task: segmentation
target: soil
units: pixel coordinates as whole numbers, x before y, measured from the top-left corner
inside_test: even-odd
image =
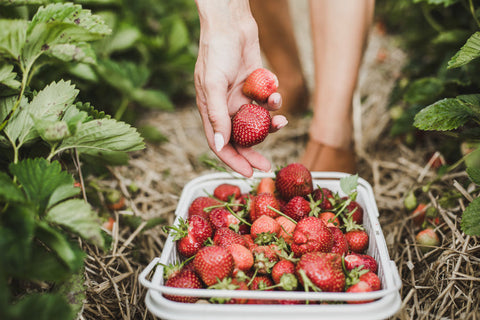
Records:
[[[406,146],[401,138],[392,138],[389,134],[391,119],[387,108],[389,96],[406,58],[404,53],[397,48],[395,39],[374,28],[371,35],[354,100],[355,143],[358,160],[358,174],[372,185],[380,215],[379,219],[383,230],[391,259],[395,261],[403,282],[400,292],[403,301],[400,311],[391,319],[480,319],[479,303],[480,289],[480,246],[477,238],[464,235],[459,228],[459,218],[468,200],[460,198],[453,207],[446,209],[439,204],[437,188],[426,193],[431,206],[437,208],[441,221],[437,229],[441,237],[441,245],[426,253],[419,250],[414,239],[417,228],[413,226],[409,212],[405,209],[404,198],[407,191],[417,188],[436,178],[438,173],[428,164],[429,155],[436,151],[435,144],[426,138],[412,146]],[[207,146],[198,112],[194,103],[177,108],[174,112],[153,111],[144,115],[138,125],[146,124],[155,125],[168,139],[167,143],[149,144],[145,150],[133,154],[129,166],[111,168],[113,179],[102,182],[105,186],[121,190],[127,199],[127,209],[111,212],[117,221],[112,232],[112,249],[105,254],[85,245],[88,253],[86,272],[87,297],[81,319],[155,319],[143,304],[146,291],[138,282],[138,275],[153,258],[160,256],[166,236],[161,226],[173,224],[175,209],[182,190],[186,183],[194,178],[217,170],[206,164],[213,163],[222,166]],[[307,132],[311,117],[307,116],[289,119],[288,126],[269,137],[256,149],[270,159],[274,167],[298,161],[307,141]],[[453,182],[465,180],[465,173],[459,170],[441,178],[438,188],[462,189]],[[303,49],[305,67],[308,71],[308,47]],[[157,221],[163,219],[161,225],[149,229],[149,221]],[[134,193],[127,187],[133,183],[139,188]],[[138,224],[127,223],[131,217],[138,217]]]

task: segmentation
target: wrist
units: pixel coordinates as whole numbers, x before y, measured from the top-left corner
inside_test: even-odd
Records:
[[[256,25],[250,10],[249,1],[247,0],[195,0],[200,19],[201,31],[202,33],[209,32],[222,33],[231,31],[233,29],[246,29],[244,27],[252,24]]]

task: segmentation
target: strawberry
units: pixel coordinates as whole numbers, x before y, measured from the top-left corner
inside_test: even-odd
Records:
[[[256,188],[256,194],[265,193],[269,193],[273,195],[274,195],[275,191],[275,181],[270,177],[264,177],[266,178],[262,178]]]
[[[227,277],[231,276],[234,266],[234,260],[230,252],[226,248],[214,245],[212,246],[206,246],[200,249],[193,260],[194,267],[196,272],[204,283],[208,286],[210,286]]]
[[[278,238],[283,238],[286,243],[289,244],[293,243],[293,232],[296,226],[296,224],[287,218],[282,216],[280,216],[275,219],[279,224],[281,228],[278,234]]]
[[[433,229],[429,228],[419,231],[415,238],[417,245],[420,249],[424,253],[429,251],[433,249],[433,247],[435,247],[439,246],[440,242],[440,240],[437,234]]]
[[[335,213],[328,211],[324,211],[326,212],[322,212],[317,216],[321,219],[330,227],[330,226],[339,227],[340,225],[340,221],[336,215],[335,214]]]
[[[268,233],[273,234],[277,234],[279,233],[281,229],[280,225],[275,219],[271,217],[266,215],[262,215],[252,223],[250,231],[251,236],[255,239],[260,235],[263,234]]]
[[[372,287],[366,282],[364,281],[360,281],[355,284],[349,287],[346,291],[347,292],[353,292],[360,293],[369,292],[373,291]],[[374,300],[361,300],[363,301],[355,300],[350,300],[346,302],[349,304],[359,304],[372,302]]]
[[[257,272],[261,274],[270,274],[273,266],[277,263],[278,259],[278,251],[275,245],[260,245],[252,248],[252,253],[254,257],[254,267]]]
[[[289,260],[286,260],[282,259],[275,264],[272,269],[271,276],[275,284],[279,284],[282,276],[285,274],[295,274],[295,263]]]
[[[213,231],[208,221],[200,216],[196,215],[189,218],[185,221],[182,219],[179,220],[179,226],[177,227],[173,226],[168,228],[170,229],[178,251],[182,256],[187,258],[195,255],[207,239],[212,236]]]
[[[276,76],[270,71],[264,68],[258,68],[251,73],[246,79],[242,89],[243,93],[248,97],[258,102],[263,103],[267,102],[268,98],[271,94],[275,93],[278,87],[278,80]]]
[[[342,268],[341,256],[333,253],[311,252],[303,255],[298,262],[296,268],[297,277],[306,290],[314,289],[314,291],[337,292],[342,292],[345,288],[346,278]]]
[[[188,217],[190,217],[194,215],[198,215],[204,217],[202,218],[208,219],[208,216],[209,212],[205,209],[213,206],[220,205],[219,201],[211,197],[204,196],[200,196],[200,197],[195,198],[191,203],[188,210]]]
[[[169,287],[184,288],[195,289],[199,289],[203,288],[202,284],[199,278],[195,272],[189,270],[185,270],[171,277],[165,282],[165,286]],[[178,302],[189,303],[195,303],[200,299],[197,297],[189,296],[185,296],[169,295],[165,294],[164,297],[170,300]]]
[[[413,214],[411,214],[414,225],[418,227],[422,225],[425,219],[427,206],[425,203],[419,203],[418,205],[412,213]]]
[[[239,224],[240,222],[227,208],[223,207],[217,207],[219,208],[215,208],[210,212],[209,216],[209,220],[214,230],[224,227],[229,227],[232,225]]]
[[[259,245],[255,243],[255,239],[253,238],[251,234],[246,234],[244,235],[243,236],[246,243],[246,247],[251,250],[255,247]]]
[[[311,211],[310,202],[301,196],[296,196],[292,198],[291,198],[286,205],[283,212],[288,216],[294,220],[298,222],[299,221],[305,217],[308,216]]]
[[[240,271],[247,271],[252,268],[254,262],[254,258],[252,253],[249,249],[244,246],[240,244],[233,244],[229,246],[228,245],[227,249],[231,254],[233,258],[234,262],[234,266],[233,275],[235,275]]]
[[[254,221],[261,216],[264,215],[274,218],[278,217],[280,215],[275,211],[270,208],[271,207],[275,209],[275,210],[279,210],[280,208],[279,204],[275,196],[269,193],[259,193],[255,198],[253,204],[253,210],[251,210],[250,214],[252,221]]]
[[[320,201],[319,206],[322,210],[330,210],[334,207],[333,206],[332,202],[334,198],[333,192],[330,189],[326,188],[316,188],[312,193],[312,194],[314,201]]]
[[[242,147],[251,147],[262,142],[268,135],[271,125],[271,117],[268,110],[258,105],[252,104],[246,104],[241,106],[237,113],[232,117],[232,139],[235,144]]]
[[[360,225],[364,224],[363,223],[363,209],[358,202],[352,200],[346,207],[346,212],[344,215],[351,218],[354,222]],[[340,200],[346,201],[350,198],[344,197]]]
[[[299,163],[292,163],[282,168],[276,173],[275,186],[281,197],[287,201],[296,196],[306,196],[313,191],[313,185],[311,172],[303,165]]]
[[[367,282],[365,283],[369,284],[373,291],[376,291],[381,289],[381,281],[377,274],[373,272],[369,271],[368,272],[361,275],[360,274],[359,280],[362,281]]]
[[[357,230],[352,230],[345,233],[345,237],[347,241],[349,249],[353,252],[358,253],[364,253],[368,247],[369,243],[369,237],[365,230],[355,229]]]
[[[270,277],[266,275],[258,275],[256,276],[251,281],[250,286],[250,290],[252,290],[273,291],[274,289],[269,287],[273,286],[273,283]],[[249,299],[247,303],[250,304],[272,304],[276,302],[275,300],[263,299]]]
[[[239,186],[231,184],[225,183],[219,185],[215,188],[213,192],[213,196],[218,199],[225,202],[229,202],[231,200],[240,198],[241,194],[241,190]]]
[[[333,245],[331,251],[332,253],[336,253],[340,255],[344,255],[348,253],[349,248],[347,240],[343,232],[338,227],[334,226],[329,226],[330,231],[332,232],[333,240]]]
[[[247,283],[243,280],[235,278],[227,277],[208,287],[208,289],[225,290],[249,290]],[[244,298],[231,298],[215,297],[208,300],[213,303],[228,304],[244,304],[248,302],[248,299]]]
[[[214,245],[221,246],[226,248],[231,245],[236,244],[243,245],[241,246],[246,246],[246,243],[244,237],[231,229],[227,227],[224,227],[217,229],[214,234],[213,241]]]
[[[377,273],[378,267],[378,265],[376,261],[373,257],[369,255],[363,254],[349,253],[351,254],[346,255],[344,259],[345,267],[347,271],[350,271],[356,268],[361,267],[362,269],[366,269],[374,273]]]
[[[309,216],[299,221],[293,233],[293,243],[291,244],[291,248],[295,256],[299,257],[308,252],[319,251],[324,252],[328,252],[332,249],[333,243],[333,237],[330,230],[320,218]]]

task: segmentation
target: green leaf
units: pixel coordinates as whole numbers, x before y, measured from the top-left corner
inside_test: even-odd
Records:
[[[24,45],[26,36],[26,30],[29,23],[25,20],[0,19],[0,57],[4,56],[4,57],[18,61],[18,60],[22,53],[22,49]]]
[[[0,84],[12,89],[19,89],[21,85],[21,83],[17,80],[16,79],[17,74],[13,70],[13,65],[10,65],[6,64],[2,66],[0,66]],[[0,85],[0,89],[1,91],[1,87]]]
[[[342,191],[347,195],[349,195],[357,189],[358,183],[358,174],[354,174],[356,175],[351,175],[344,177],[343,176],[340,180],[340,186]]]
[[[452,57],[448,63],[448,69],[460,67],[479,57],[480,57],[480,32],[475,32],[466,42],[462,48]]]
[[[72,176],[68,173],[62,170],[60,163],[56,161],[49,163],[46,159],[40,158],[34,159],[26,159],[21,161],[16,164],[11,163],[10,168],[11,173],[16,176],[26,195],[28,200],[32,202],[38,209],[41,215],[45,211],[52,193],[60,186],[70,184],[68,185],[73,185],[74,181]]]
[[[190,40],[189,37],[189,32],[187,27],[185,23],[181,17],[175,16],[172,21],[171,29],[168,35],[168,53],[171,55],[177,54],[180,50],[189,45]]]
[[[62,185],[57,187],[52,193],[49,199],[49,201],[47,205],[47,209],[60,202],[78,195],[79,194],[80,194],[81,189],[70,184],[65,184],[67,185]]]
[[[436,100],[442,93],[444,89],[444,85],[443,81],[437,78],[427,77],[416,80],[409,85],[403,99],[412,104],[428,104]]]
[[[475,236],[480,236],[480,198],[475,198],[467,207],[463,213],[461,223],[461,228],[464,233],[468,235]]]
[[[68,279],[63,283],[59,285],[57,289],[58,293],[66,298],[71,308],[73,309],[74,313],[78,315],[82,310],[84,302],[86,299],[86,295],[85,278],[83,270],[74,274]]]
[[[84,239],[91,243],[100,247],[104,246],[104,240],[101,234],[100,222],[95,214],[91,209],[90,205],[84,201],[79,199],[73,199],[62,202],[53,207],[47,212],[46,219],[49,222],[64,226],[69,230],[79,235]]]
[[[441,32],[432,40],[432,44],[438,45],[439,44],[456,44],[460,41],[462,42],[466,40],[471,34],[472,33],[468,30],[462,29],[453,29],[449,30],[445,30]]]
[[[463,102],[456,98],[448,98],[439,101],[421,110],[415,117],[414,126],[422,130],[433,130],[444,131],[456,129],[464,124],[474,116],[474,114],[470,108]]]
[[[475,184],[480,185],[480,168],[476,168],[468,167],[467,166],[466,171],[469,177]]]
[[[67,62],[80,62],[88,64],[96,64],[96,57],[95,53],[91,47],[88,43],[80,43],[78,44],[62,44],[54,45],[45,52],[48,56]]]
[[[57,151],[58,152],[76,147],[78,152],[93,155],[100,156],[104,153],[115,152],[127,152],[139,150],[144,148],[143,140],[136,129],[125,123],[112,119],[103,118],[82,123],[79,127],[75,135],[64,139]]]
[[[6,173],[2,172],[0,172],[0,199],[4,200],[6,202],[21,202],[25,201],[25,197],[23,193],[19,188]]]
[[[9,114],[13,108],[17,99],[17,97],[15,96],[12,96],[8,97],[0,98],[0,122],[3,122]]]
[[[34,293],[25,295],[22,299],[12,306],[10,312],[10,319],[28,319],[43,320],[60,319],[65,320],[74,319],[74,315],[64,296],[59,294],[45,293]]]
[[[452,5],[458,2],[460,0],[415,0],[412,2],[416,3],[425,2],[431,5],[442,5],[445,7],[451,6]]]
[[[34,126],[35,130],[40,136],[43,140],[51,144],[59,142],[65,138],[71,135],[68,124],[64,121],[59,120],[55,121],[44,120],[34,119]]]
[[[131,91],[131,95],[132,99],[143,107],[155,109],[159,109],[164,110],[173,111],[175,107],[168,96],[163,92],[158,90],[148,89],[136,89]]]

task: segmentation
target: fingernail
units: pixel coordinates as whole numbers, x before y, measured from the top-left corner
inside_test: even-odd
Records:
[[[224,146],[224,139],[222,135],[222,134],[217,132],[217,133],[214,134],[214,139],[215,147],[217,152],[221,151]]]
[[[273,99],[272,99],[274,104],[277,105],[280,103],[280,97],[279,95],[275,95]]]
[[[285,119],[285,120],[277,125],[277,129],[280,129],[284,127],[288,124],[288,120]]]

